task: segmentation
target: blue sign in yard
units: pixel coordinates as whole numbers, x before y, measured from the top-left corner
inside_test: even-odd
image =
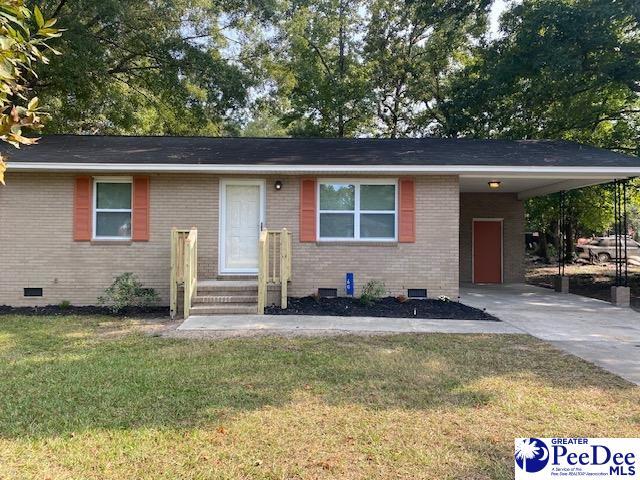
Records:
[[[354,294],[354,274],[351,272],[347,273],[346,274],[345,283],[345,287],[346,295],[353,296]]]

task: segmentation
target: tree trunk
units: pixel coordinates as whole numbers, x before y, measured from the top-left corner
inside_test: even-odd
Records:
[[[539,257],[543,258],[547,262],[549,262],[548,246],[547,237],[547,231],[542,231],[539,238],[538,247],[536,253]]]

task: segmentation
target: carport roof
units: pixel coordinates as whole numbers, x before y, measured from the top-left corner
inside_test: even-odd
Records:
[[[434,138],[406,139],[373,139],[369,138],[347,139],[312,138],[231,138],[211,137],[53,135],[43,137],[37,145],[7,151],[11,164],[19,168],[20,164],[74,165],[80,167],[84,164],[105,165],[172,166],[176,167],[192,165],[213,166],[226,166],[281,167],[282,171],[289,167],[365,167],[377,166],[398,167],[473,167],[613,167],[640,168],[640,158],[572,142],[556,140],[493,140]]]

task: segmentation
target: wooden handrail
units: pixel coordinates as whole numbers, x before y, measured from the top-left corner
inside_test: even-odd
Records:
[[[171,232],[171,267],[170,290],[170,312],[171,318],[175,318],[177,311],[177,299],[178,289],[181,284],[184,288],[184,316],[185,320],[189,316],[192,298],[197,294],[197,249],[198,237],[197,230],[195,227],[189,230],[173,228]]]
[[[287,294],[288,282],[291,278],[291,234],[285,227],[281,230],[262,230],[260,234],[258,248],[259,257],[258,266],[258,313],[263,315],[267,299],[268,285],[281,285],[281,308],[287,308]]]
[[[264,314],[264,310],[266,301],[268,278],[267,280],[268,272],[268,243],[269,238],[267,230],[262,230],[259,237],[258,248],[258,305],[257,310],[260,315]]]

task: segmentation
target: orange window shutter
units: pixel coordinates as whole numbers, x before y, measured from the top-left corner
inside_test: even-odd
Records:
[[[74,241],[90,241],[92,237],[92,179],[88,176],[80,176],[75,178],[74,197],[74,219],[73,234]]]
[[[313,178],[304,178],[301,180],[300,191],[300,234],[299,232],[300,242],[316,242],[316,180]]]
[[[398,241],[404,243],[414,243],[416,240],[415,209],[416,211],[415,188],[415,181],[411,178],[404,178],[399,180],[399,230]]]
[[[136,176],[133,180],[132,230],[132,241],[148,241],[150,237],[150,180],[148,176]]]

